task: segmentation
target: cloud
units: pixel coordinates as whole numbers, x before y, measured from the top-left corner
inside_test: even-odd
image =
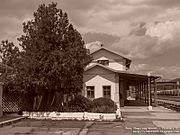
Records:
[[[89,52],[93,52],[99,49],[102,45],[103,44],[99,41],[94,41],[96,42],[93,42],[85,44],[85,47],[91,51]]]
[[[147,29],[146,34],[151,36],[152,37],[158,37],[160,41],[161,40],[172,40],[177,37],[176,36],[179,32],[180,34],[180,21],[165,21],[167,22],[162,22],[153,24],[151,23],[148,27],[147,25]]]
[[[115,41],[119,39],[119,37],[118,36],[114,36],[109,34],[103,33],[93,33],[87,32],[89,33],[86,33],[82,35],[85,42],[86,43],[88,43],[96,41],[100,41],[106,46],[108,46],[115,42]]]
[[[21,20],[20,20],[17,18],[3,17],[5,18],[0,18],[0,30],[1,28],[0,36],[0,40],[4,40],[8,39],[9,40],[14,41],[16,40],[16,36],[22,33],[20,32],[22,31],[18,30],[22,28]]]
[[[13,18],[15,17],[19,19],[22,19],[33,14],[32,11],[38,7],[38,4],[36,3],[39,3],[34,0],[27,1],[21,0],[10,0],[6,1],[4,0],[0,0],[1,4],[0,5],[0,18],[7,17],[13,17]]]
[[[166,21],[168,22],[155,23],[151,23],[147,24],[143,23],[142,22],[135,27],[134,28],[130,33],[129,35],[121,37],[120,39],[111,46],[114,50],[117,50],[124,53],[127,57],[137,59],[143,59],[154,56],[160,55],[170,49],[180,46],[179,42],[180,34],[180,21]]]
[[[112,35],[112,37],[119,37],[115,40],[112,38],[115,42],[112,47],[115,49],[119,49],[119,51],[123,51],[128,56],[132,58],[145,58],[150,56],[153,54],[160,54],[169,48],[177,46],[178,39],[179,35],[179,24],[178,20],[174,22],[165,22],[154,24],[155,21],[159,22],[163,19],[169,19],[165,16],[171,16],[172,14],[177,17],[179,15],[180,18],[180,11],[176,8],[180,2],[177,0],[164,0],[163,2],[159,0],[126,0],[128,1],[120,0],[107,0],[91,1],[93,0],[80,1],[68,0],[59,2],[58,0],[50,0],[57,2],[59,8],[61,8],[68,13],[70,20],[78,30],[81,34],[90,33],[101,33],[107,35]],[[5,1],[0,6],[0,28],[1,30],[0,39],[5,38],[11,38],[22,32],[22,21],[32,18],[33,13],[37,8],[39,3],[50,3],[50,1],[43,0],[39,1],[31,0],[32,1],[16,0],[17,1],[11,0]],[[133,27],[132,23],[136,23],[137,25]],[[137,24],[140,20],[141,23]],[[165,40],[161,40],[164,38]]]
[[[130,24],[134,21],[141,21],[145,19],[143,18],[149,18],[154,17],[157,13],[158,11],[160,14],[160,9],[156,7],[146,5],[144,1],[140,0],[130,0],[126,2],[122,0],[108,0],[90,1],[90,0],[79,2],[72,0],[66,0],[68,1],[63,1],[60,5],[68,14],[71,20],[75,26],[79,29],[81,33],[93,32],[98,33],[105,33],[112,34],[118,36],[126,35],[131,31],[131,27]],[[163,12],[162,9],[161,12]]]
[[[155,6],[166,8],[178,7],[180,5],[180,1],[178,0],[147,0],[146,3],[146,4],[150,5]]]
[[[163,78],[175,78],[179,76],[180,76],[180,66],[174,66],[176,65],[168,66],[162,66],[147,64],[132,64],[130,71],[133,72],[141,74],[148,74],[150,71],[152,75],[157,75],[162,77]]]
[[[180,17],[180,9],[178,8],[170,8],[166,10],[162,13],[161,14],[157,14],[156,18],[155,19],[156,21],[160,21],[158,20],[163,21],[171,20],[178,21]]]
[[[68,13],[70,21],[78,30],[82,34],[90,32],[101,33],[106,33],[110,35],[120,36],[129,34],[131,31],[131,23],[134,22],[145,21],[149,21],[155,18],[161,14],[165,13],[167,8],[169,10],[165,5],[172,7],[178,7],[178,1],[176,0],[170,2],[170,0],[164,0],[163,3],[159,0],[154,1],[150,0],[125,0],[127,1],[121,0],[100,0],[96,1],[88,0],[63,0],[65,1],[51,0],[48,1],[44,0],[38,0],[40,1],[34,0],[27,1],[21,0],[7,0],[9,1],[0,0],[2,4],[0,6],[0,18],[10,17],[11,18],[15,18],[21,20],[18,25],[22,25],[22,22],[28,18],[32,18],[33,12],[37,10],[39,3],[43,3],[47,4],[53,1],[58,3],[58,8],[61,8]],[[14,27],[18,26],[15,22]],[[4,27],[7,28],[8,24]],[[11,19],[10,22],[14,22]],[[23,30],[18,30],[21,31]],[[18,33],[20,32],[15,32]]]
[[[68,12],[70,19],[73,23],[73,24],[77,26],[81,33],[92,32],[107,33],[119,36],[125,35],[129,33],[131,28],[130,27],[130,22],[131,24],[133,20],[135,22],[142,21],[150,21],[155,19],[157,15],[163,14],[170,8],[174,7],[178,7],[178,3],[180,3],[176,0],[172,1],[173,0],[164,0],[162,3],[162,0],[156,0],[158,1],[150,0],[125,0],[127,1],[121,0],[102,0],[94,1],[88,0],[79,2],[72,0],[67,0],[60,3],[59,2],[59,7],[64,9],[64,10]]]

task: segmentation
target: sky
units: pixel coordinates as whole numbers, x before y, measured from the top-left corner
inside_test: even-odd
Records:
[[[19,44],[16,39],[23,34],[22,23],[27,21],[33,19],[33,14],[37,9],[39,4],[43,3],[47,4],[53,1],[57,2],[57,6],[67,13],[70,21],[73,25],[81,34],[86,44],[98,41],[104,44],[104,46],[113,50],[132,60],[131,68],[130,70],[137,73],[147,74],[149,71],[153,74],[162,76],[162,78],[171,79],[180,77],[180,45],[179,41],[180,37],[180,0],[27,0],[29,1],[21,0],[0,0],[0,41],[7,39],[14,42],[15,44]]]

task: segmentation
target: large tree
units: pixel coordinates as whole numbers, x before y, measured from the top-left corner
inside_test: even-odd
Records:
[[[68,96],[73,93],[77,93],[81,91],[83,87],[83,72],[85,67],[91,60],[89,52],[84,46],[84,42],[80,34],[77,30],[73,28],[73,25],[69,23],[67,13],[63,13],[62,9],[58,9],[56,3],[52,3],[47,6],[44,4],[40,5],[36,12],[34,12],[34,19],[31,20],[23,24],[23,30],[24,34],[18,39],[23,50],[18,53],[18,63],[15,70],[19,72],[16,75],[16,84],[20,84],[22,89],[25,91],[32,92],[36,93],[38,97],[34,104],[34,108],[38,109],[42,106],[47,108],[51,106],[54,102],[54,98],[57,97],[56,93],[58,92],[61,97],[65,92]],[[43,105],[40,104],[43,103]]]

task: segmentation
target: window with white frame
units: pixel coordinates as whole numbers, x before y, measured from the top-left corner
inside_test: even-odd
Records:
[[[107,98],[111,98],[111,86],[103,86],[103,97]]]
[[[94,94],[94,88],[95,90],[94,86],[88,86],[86,87],[87,93],[87,98],[91,98],[91,99],[95,97]]]
[[[105,66],[109,66],[109,60],[99,60],[97,61],[100,65],[101,64]]]

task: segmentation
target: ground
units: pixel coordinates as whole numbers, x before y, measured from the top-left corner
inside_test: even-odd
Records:
[[[92,127],[88,130],[88,135],[130,135],[134,134],[143,135],[149,134],[147,135],[163,135],[163,133],[144,133],[139,131],[142,130],[142,128],[148,127],[152,129],[157,127],[151,122],[153,121],[148,120],[144,120],[130,119],[132,120],[128,120],[122,123],[123,122],[111,122],[107,123],[101,122],[95,122]],[[141,133],[138,133],[139,132]]]
[[[3,116],[1,117],[0,118],[0,122],[7,121],[5,120],[9,120],[20,117],[18,116]]]
[[[15,123],[11,125],[0,128],[0,135],[8,135],[27,134],[32,135],[36,134],[41,135],[52,135],[56,134],[65,135],[75,135],[79,134],[80,130],[84,127],[85,123],[84,121],[61,121],[43,120],[36,120],[26,119],[16,123]]]
[[[90,135],[130,135],[134,134],[143,135],[161,135],[165,134],[172,135],[180,135],[180,113],[175,112],[171,110],[161,107],[155,107],[154,106],[153,111],[148,111],[146,106],[140,107],[135,106],[133,107],[126,107],[122,108],[123,116],[125,120],[125,122],[95,122],[89,129],[87,134]],[[170,132],[172,133],[167,133]]]
[[[144,107],[133,106],[135,107],[126,107],[122,108],[123,116],[125,121],[124,122],[120,121],[113,121],[115,122],[109,121],[110,122],[106,121],[101,122],[97,121],[92,124],[93,125],[86,126],[84,125],[89,125],[86,123],[92,123],[91,121],[63,121],[41,120],[32,120],[28,119],[22,120],[19,122],[6,126],[0,128],[0,135],[14,135],[23,134],[23,135],[27,134],[32,135],[36,134],[41,135],[83,135],[87,134],[88,135],[134,135],[132,134],[139,135],[161,135],[165,134],[172,135],[180,135],[180,113],[175,112],[171,110],[161,107],[155,107],[154,106],[153,111],[149,111],[148,112],[147,107],[143,106]],[[84,131],[86,132],[81,132]],[[159,133],[154,133],[157,132]],[[167,133],[170,132],[172,133]]]

